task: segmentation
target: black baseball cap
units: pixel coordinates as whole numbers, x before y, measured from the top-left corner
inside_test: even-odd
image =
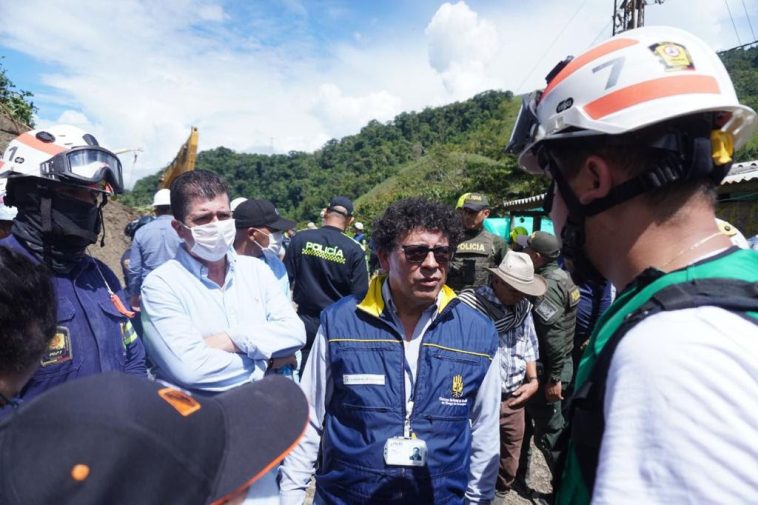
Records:
[[[277,231],[285,231],[296,227],[296,223],[280,216],[275,206],[269,200],[247,200],[239,204],[233,212],[233,216],[235,223],[237,229],[265,226]]]
[[[67,382],[23,405],[0,421],[0,503],[25,505],[60,504],[212,504],[240,492],[279,463],[298,442],[305,430],[308,414],[308,404],[297,383],[274,375],[214,396],[196,396],[145,378],[113,372]]]
[[[354,209],[352,201],[348,198],[343,196],[334,196],[330,201],[329,208],[328,206],[327,210],[337,212],[344,215],[348,217],[353,215]]]

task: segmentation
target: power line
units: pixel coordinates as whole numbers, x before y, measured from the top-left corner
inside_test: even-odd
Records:
[[[752,24],[746,7],[745,4],[744,0],[741,0],[744,12],[750,28],[753,39],[754,40],[756,40],[755,32],[753,30]]]
[[[613,22],[613,18],[611,18],[606,24],[598,33],[594,39],[590,43],[587,47],[591,47],[592,46],[601,38],[608,28],[611,23]]]
[[[521,91],[523,86],[555,44],[586,4],[589,0],[585,0],[580,7],[576,10],[571,18],[564,24],[563,28],[556,36],[548,47],[541,56],[536,62],[532,68],[519,85],[517,90]]]
[[[735,22],[733,17],[728,3],[727,0],[724,0],[726,7],[730,17],[730,19],[738,41],[738,44],[741,45],[741,40],[739,36]]]

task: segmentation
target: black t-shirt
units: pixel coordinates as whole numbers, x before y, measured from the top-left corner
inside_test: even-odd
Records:
[[[324,226],[316,230],[305,230],[297,233],[292,239],[284,260],[290,282],[293,286],[293,300],[298,306],[298,313],[316,316],[327,306],[345,296],[352,294],[363,296],[368,289],[368,274],[364,250],[355,241],[341,232],[337,227]]]

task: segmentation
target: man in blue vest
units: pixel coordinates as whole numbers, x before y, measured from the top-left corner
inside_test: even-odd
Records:
[[[758,336],[756,283],[758,279],[758,254],[735,248],[714,222],[715,189],[731,165],[734,150],[747,142],[756,125],[756,112],[739,103],[729,76],[716,53],[697,37],[672,27],[648,27],[627,31],[573,59],[563,61],[547,76],[547,87],[526,100],[509,145],[524,169],[552,176],[546,206],[563,241],[563,255],[580,283],[605,276],[620,290],[618,298],[598,322],[579,363],[572,396],[568,399],[569,443],[557,491],[557,503],[751,503],[758,494],[758,472],[752,471],[758,458]]]
[[[420,199],[407,199],[394,202],[375,223],[373,237],[384,274],[373,278],[365,297],[349,296],[323,310],[316,339],[301,382],[313,408],[305,438],[286,461],[281,472],[282,504],[302,504],[320,449],[315,504],[379,504],[490,503],[493,497],[499,457],[498,427],[500,392],[499,369],[493,361],[499,339],[493,323],[460,301],[445,283],[451,256],[462,235],[460,220],[449,206]]]

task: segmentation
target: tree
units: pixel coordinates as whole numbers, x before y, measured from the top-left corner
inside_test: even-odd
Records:
[[[0,61],[0,110],[6,114],[13,120],[24,124],[31,127],[34,126],[33,116],[37,109],[31,100],[33,93],[23,90],[18,90],[15,85],[8,77],[6,71]]]

